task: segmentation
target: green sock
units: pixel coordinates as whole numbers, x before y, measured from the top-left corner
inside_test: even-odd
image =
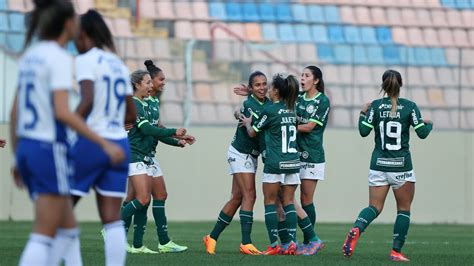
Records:
[[[167,222],[166,216],[165,213],[165,201],[157,200],[153,200],[153,215],[155,222],[157,234],[159,241],[160,244],[163,245],[167,244],[170,240],[168,235]]]
[[[315,227],[316,217],[316,213],[315,206],[312,202],[311,204],[303,206],[302,207],[303,209],[307,214],[311,224],[312,224],[313,227]]]
[[[252,243],[251,236],[252,227],[253,223],[253,212],[251,211],[242,211],[242,209],[239,213],[241,226],[242,240],[242,244],[244,245]]]
[[[356,221],[355,222],[353,227],[357,227],[359,228],[361,233],[365,231],[366,228],[379,214],[376,208],[372,206],[369,205],[369,206],[365,208],[360,212],[358,217]]]
[[[286,227],[286,221],[280,221],[278,224],[278,233],[280,240],[280,241],[282,244],[286,244],[290,242],[291,240],[291,238]]]
[[[265,222],[270,242],[273,248],[276,242],[277,245],[278,243],[278,218],[276,210],[276,205],[272,204],[273,205],[265,205]]]
[[[122,220],[124,221],[124,225],[126,233],[127,235],[132,221],[132,217],[129,217],[129,218]],[[121,212],[122,210],[123,212],[124,207],[130,202],[124,201],[122,204]]]
[[[212,238],[217,241],[218,237],[231,222],[233,218],[227,215],[222,211],[221,211],[219,215],[216,223],[213,229],[210,234],[211,238]]]
[[[306,217],[302,219],[298,219],[298,224],[303,233],[304,239],[304,244],[308,244],[311,241],[317,241],[318,239],[315,233],[312,225],[308,216],[306,216]]]
[[[144,207],[137,199],[134,199],[126,205],[127,206],[122,207],[121,216],[121,218],[124,222],[128,220],[126,219],[130,219],[130,222],[133,215]]]
[[[296,234],[297,220],[297,216],[295,208],[293,204],[289,204],[289,205],[283,207],[285,213],[286,219],[286,225],[291,242],[292,241],[296,243]]]
[[[141,210],[135,213],[134,218],[134,228],[133,247],[135,248],[139,248],[143,246],[143,239],[146,227],[147,221],[147,212],[149,205],[149,204],[145,206]]]
[[[397,217],[394,225],[393,234],[393,248],[391,248],[397,252],[401,252],[401,250],[404,244],[409,227],[410,223],[410,212],[408,211],[398,211],[397,213]]]

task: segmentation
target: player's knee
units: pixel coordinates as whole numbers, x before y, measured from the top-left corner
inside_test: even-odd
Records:
[[[150,197],[149,195],[147,196],[137,197],[137,199],[143,207],[144,206],[145,206],[149,204],[150,202]]]
[[[302,205],[305,206],[310,204],[313,203],[313,199],[312,195],[309,195],[302,192],[300,196],[300,200]]]
[[[156,200],[166,201],[168,196],[168,194],[165,190],[164,192],[157,193],[153,195],[153,198]]]
[[[232,193],[231,197],[230,202],[235,205],[240,205],[242,201],[243,197],[241,193]]]
[[[248,201],[249,202],[255,203],[256,199],[256,190],[248,190],[250,191],[246,191],[244,195],[244,200]]]

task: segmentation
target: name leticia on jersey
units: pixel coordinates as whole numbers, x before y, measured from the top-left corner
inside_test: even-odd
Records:
[[[380,111],[379,114],[380,118],[400,118],[400,112],[396,112],[396,115],[391,114],[391,111],[387,110],[389,111]]]
[[[296,124],[296,122],[297,118],[295,117],[282,117],[281,120],[281,124]]]

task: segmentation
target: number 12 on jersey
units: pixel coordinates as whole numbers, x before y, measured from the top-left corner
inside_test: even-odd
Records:
[[[381,121],[379,124],[381,143],[382,150],[386,149],[389,150],[400,150],[401,148],[401,139],[402,127],[401,123],[394,121],[390,121],[385,124],[387,125],[384,125],[384,121]],[[385,143],[385,136],[389,138],[396,139],[396,143],[395,145],[387,143]]]
[[[297,153],[297,149],[295,147],[296,135],[297,131],[295,126],[293,125],[289,125],[291,126],[281,126],[282,140],[282,152],[283,154],[290,153]],[[288,139],[288,135],[292,135],[289,137]]]

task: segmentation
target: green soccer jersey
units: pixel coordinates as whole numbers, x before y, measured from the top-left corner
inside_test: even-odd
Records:
[[[256,157],[265,149],[260,144],[262,137],[258,136],[255,138],[250,138],[247,133],[245,127],[238,126],[231,144],[235,149],[241,153],[245,154],[249,154]],[[266,98],[262,101],[258,100],[254,95],[250,95],[244,102],[240,112],[242,114],[246,117],[252,116],[253,120],[259,119],[264,108],[266,106],[271,102]]]
[[[140,162],[148,162],[145,160],[149,160],[148,156],[153,148],[154,143],[154,139],[152,136],[144,134],[140,129],[143,124],[148,123],[150,118],[150,114],[148,110],[148,104],[136,97],[132,97],[135,104],[137,116],[133,128],[129,130],[128,137],[130,145],[131,157],[131,163]]]
[[[310,122],[316,123],[316,125],[311,132],[305,133],[298,132],[297,137],[297,143],[300,154],[300,159],[302,162],[317,163],[325,163],[325,155],[323,147],[323,135],[327,122],[328,116],[330,109],[330,103],[328,97],[319,91],[313,98],[306,98],[306,93],[299,96],[296,106],[296,111],[299,124],[306,124]]]
[[[288,110],[286,104],[282,102],[275,102],[266,106],[265,106],[259,119],[256,119],[253,123],[253,127],[256,132],[260,134],[264,134],[266,148],[265,150],[266,156],[265,160],[264,173],[273,174],[296,173],[300,172],[300,161],[296,143],[297,131],[297,118],[294,110]]]
[[[148,104],[149,119],[150,123],[151,124],[156,127],[160,127],[160,102],[158,98],[156,97],[150,96],[146,99],[146,103]],[[178,146],[178,142],[175,138],[171,137],[158,137],[153,139],[153,147],[151,151],[151,156],[154,156],[159,141],[169,145]]]
[[[414,127],[415,131],[420,138],[426,138],[432,129],[432,124],[425,123],[417,106],[414,102],[401,98],[398,99],[398,105],[396,114],[392,117],[391,114],[391,100],[387,96],[386,98],[378,99],[372,102],[367,115],[361,114],[359,121],[359,131],[362,136],[368,136],[373,128],[375,132],[375,146],[372,155],[370,169],[373,170],[387,172],[405,172],[413,169],[409,147],[409,135],[410,126]]]

